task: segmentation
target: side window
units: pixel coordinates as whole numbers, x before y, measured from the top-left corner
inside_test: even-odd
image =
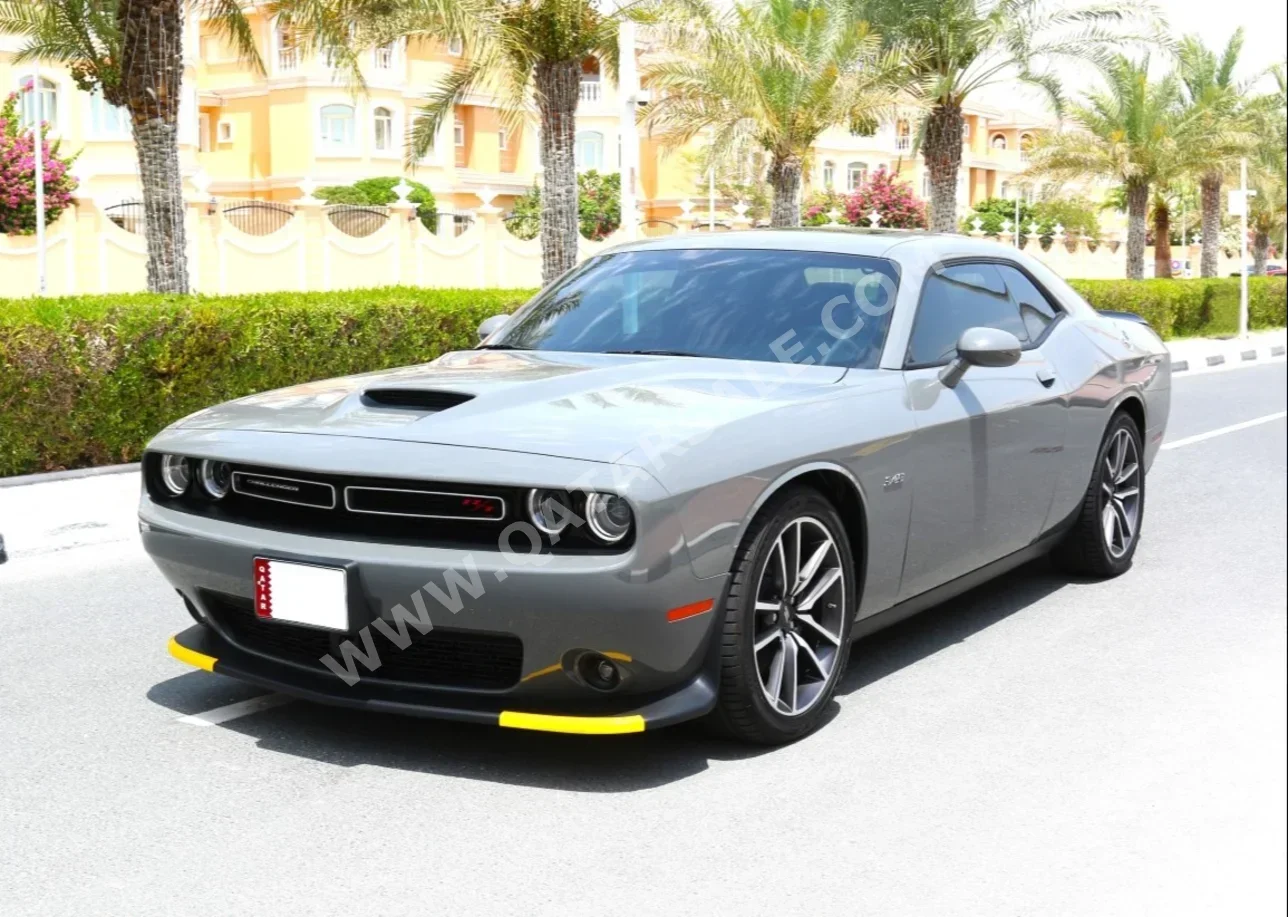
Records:
[[[1011,297],[1018,307],[1020,315],[1030,339],[1035,340],[1041,337],[1045,330],[1057,317],[1059,311],[1023,272],[1013,267],[1003,265],[999,267]]]
[[[1031,340],[1017,307],[1008,294],[1007,287],[997,266],[990,263],[950,265],[935,272],[925,282],[909,346],[907,362],[912,365],[937,365],[948,361],[954,355],[957,341],[966,329],[979,326],[998,328],[1013,333],[1023,344]]]

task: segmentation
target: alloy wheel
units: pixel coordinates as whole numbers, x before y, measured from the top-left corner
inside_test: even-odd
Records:
[[[1140,465],[1138,449],[1135,439],[1127,429],[1120,429],[1115,434],[1105,455],[1101,479],[1102,495],[1101,521],[1106,547],[1112,557],[1121,558],[1129,551],[1137,534],[1140,514]]]
[[[753,628],[753,653],[762,691],[770,706],[779,714],[796,717],[809,711],[824,695],[840,656],[846,602],[844,569],[837,545],[827,528],[814,517],[804,516],[792,520],[781,530],[768,555],[755,594],[755,624]]]

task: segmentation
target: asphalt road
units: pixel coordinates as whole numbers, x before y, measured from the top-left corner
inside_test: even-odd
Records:
[[[554,736],[363,715],[293,701],[214,725],[181,719],[263,695],[259,690],[182,666],[165,654],[166,639],[189,619],[119,520],[115,535],[23,556],[0,568],[0,915],[274,915],[578,914],[1281,915],[1285,912],[1286,528],[1288,467],[1283,418],[1184,445],[1193,436],[1284,411],[1288,381],[1283,363],[1176,380],[1171,443],[1152,471],[1144,537],[1132,572],[1113,582],[1071,582],[1037,563],[860,644],[827,727],[796,746],[764,752],[712,741],[693,728],[605,739]]]

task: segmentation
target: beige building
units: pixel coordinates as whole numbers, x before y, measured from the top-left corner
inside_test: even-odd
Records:
[[[507,131],[494,98],[482,93],[465,99],[438,134],[432,149],[411,170],[404,167],[407,131],[425,94],[462,60],[464,48],[425,41],[400,42],[366,53],[362,67],[367,90],[358,94],[344,85],[325,55],[308,54],[264,12],[248,12],[266,70],[261,75],[248,66],[194,14],[188,21],[185,38],[186,82],[181,106],[179,135],[182,171],[200,193],[220,198],[286,202],[302,197],[304,189],[378,176],[403,175],[430,186],[443,210],[470,214],[488,201],[504,209],[537,180],[540,168],[535,122]],[[662,149],[654,139],[639,134],[630,117],[649,97],[630,71],[622,74],[626,91],[605,78],[592,58],[584,66],[576,143],[578,168],[622,173],[625,192],[637,200],[642,219],[673,223],[686,207],[706,212],[706,183],[692,156]],[[32,68],[11,62],[22,39],[0,34],[0,88],[23,89],[26,114],[33,116],[38,98],[52,135],[62,139],[64,152],[80,152],[74,170],[85,194],[102,210],[139,197],[137,169],[126,114],[78,88],[65,68],[45,67],[35,88]],[[1025,149],[1044,124],[1042,118],[980,106],[967,106],[959,202],[963,210],[987,197],[1039,194],[1038,184],[1016,182],[1025,165]],[[852,190],[882,165],[900,174],[922,197],[928,196],[924,164],[914,150],[912,117],[884,125],[872,136],[853,136],[842,127],[827,131],[815,147],[805,190]]]

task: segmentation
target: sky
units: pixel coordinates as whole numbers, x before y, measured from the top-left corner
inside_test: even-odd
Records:
[[[1172,36],[1180,37],[1192,34],[1199,35],[1207,46],[1220,52],[1238,27],[1243,26],[1245,39],[1237,75],[1242,80],[1253,80],[1274,64],[1283,62],[1288,54],[1288,4],[1281,0],[1154,0],[1154,4],[1166,19]],[[1030,87],[1007,84],[988,87],[978,95],[981,101],[1004,110],[1017,108],[1023,111],[1039,112],[1047,108],[1044,94]],[[1098,83],[1096,71],[1089,66],[1078,66],[1065,63],[1056,66],[1067,96],[1075,98]],[[1161,75],[1173,65],[1168,55],[1155,51],[1152,70]]]

